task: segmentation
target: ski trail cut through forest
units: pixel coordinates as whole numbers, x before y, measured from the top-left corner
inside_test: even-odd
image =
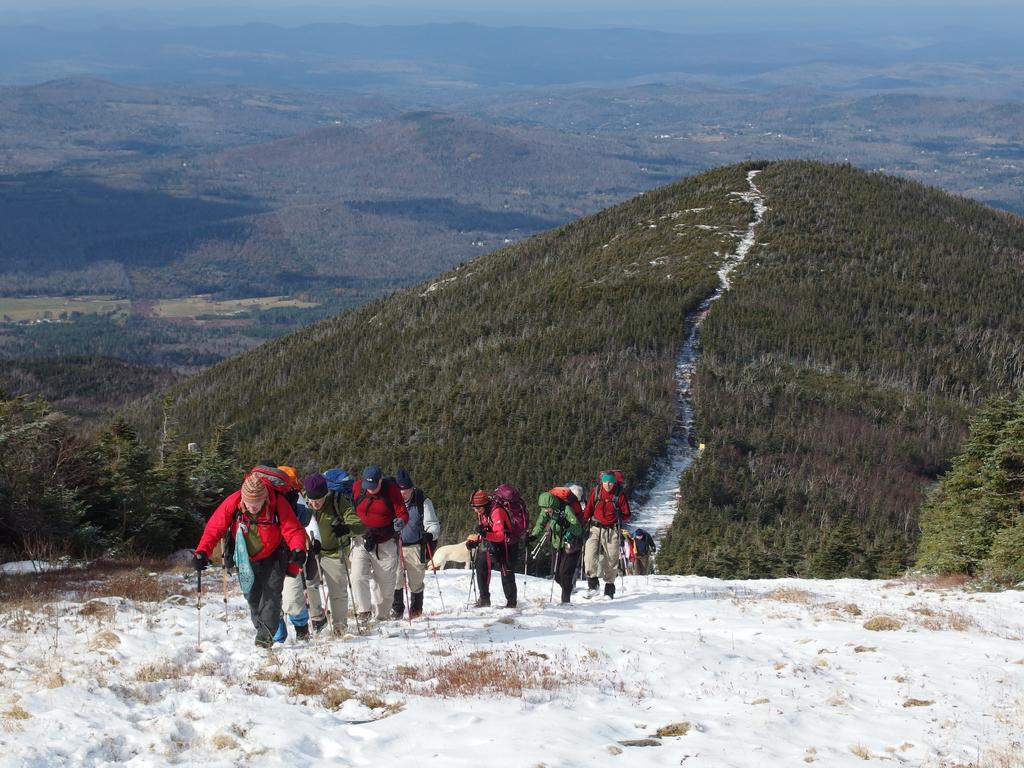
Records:
[[[699,453],[699,439],[694,432],[693,421],[692,379],[700,352],[699,336],[701,327],[711,307],[731,286],[730,275],[745,258],[755,242],[755,229],[760,224],[767,209],[763,196],[754,181],[760,170],[753,170],[747,173],[749,191],[731,193],[752,204],[754,209],[754,217],[734,252],[726,256],[718,272],[720,287],[706,298],[685,319],[686,336],[678,356],[674,376],[677,387],[677,419],[669,440],[666,454],[652,467],[649,497],[634,511],[633,520],[636,526],[642,527],[659,540],[671,525],[680,500],[679,484],[681,475],[693,462]]]

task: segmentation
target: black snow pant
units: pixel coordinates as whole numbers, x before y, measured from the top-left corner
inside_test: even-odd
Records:
[[[561,589],[561,602],[566,603],[570,602],[571,594],[575,585],[576,575],[583,549],[578,549],[571,554],[559,549],[555,554],[556,561],[555,563],[554,576]]]
[[[255,577],[253,587],[246,597],[249,606],[251,619],[256,631],[256,641],[269,645],[278,627],[282,614],[282,593],[284,584],[287,550],[280,546],[277,551],[263,559],[250,561]]]
[[[490,596],[490,591],[489,587],[492,569],[500,569],[502,587],[508,606],[515,607],[517,603],[517,588],[515,578],[514,564],[518,561],[518,544],[509,544],[484,541],[480,546],[475,558],[476,562],[476,574],[480,597],[489,600]]]

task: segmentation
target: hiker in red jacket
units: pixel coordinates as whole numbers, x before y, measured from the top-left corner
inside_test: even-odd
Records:
[[[518,554],[518,544],[512,536],[512,524],[505,509],[493,502],[485,491],[477,490],[471,496],[471,505],[478,521],[477,532],[467,538],[466,545],[473,553],[479,596],[475,607],[490,607],[490,588],[491,568],[498,567],[501,573],[501,581],[507,608],[515,608],[517,604],[517,590],[514,567]]]
[[[286,498],[258,473],[252,471],[245,479],[240,490],[229,495],[217,508],[207,523],[193,558],[193,567],[199,572],[209,565],[210,554],[227,532],[235,542],[235,560],[239,567],[240,582],[248,570],[243,563],[251,566],[252,580],[247,591],[243,588],[250,610],[251,619],[256,631],[255,645],[270,649],[281,617],[283,587],[287,563],[294,563],[300,566],[304,563],[306,552],[306,534]]]
[[[376,584],[381,602],[376,605],[376,617],[381,622],[391,617],[391,602],[397,581],[399,567],[397,537],[410,518],[401,491],[393,478],[384,478],[379,466],[372,464],[365,468],[361,479],[354,483],[352,491],[354,511],[366,529],[361,536],[354,536],[351,559],[352,591],[358,620],[365,621],[371,617],[371,576]]]
[[[600,484],[591,491],[584,510],[584,523],[589,526],[585,549],[584,561],[588,579],[588,598],[596,594],[600,576],[605,580],[604,594],[612,599],[615,594],[615,580],[620,570],[619,557],[620,538],[619,529],[631,517],[630,508],[620,481],[612,470],[601,473]]]

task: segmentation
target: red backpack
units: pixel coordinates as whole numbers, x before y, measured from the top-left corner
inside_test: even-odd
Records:
[[[517,490],[510,485],[504,484],[495,489],[490,498],[492,503],[502,508],[506,513],[511,525],[511,530],[508,535],[509,543],[516,543],[525,536],[530,524],[528,511],[525,503]]]
[[[583,510],[579,500],[569,487],[557,487],[550,490],[551,494],[571,508],[582,525],[583,519]]]
[[[293,488],[292,480],[285,472],[275,467],[260,464],[253,467],[248,474],[254,475],[263,482],[264,485],[284,495],[290,492]]]
[[[616,469],[604,470],[598,475],[598,483],[591,492],[591,499],[598,500],[601,487],[600,474],[612,473],[615,478],[615,484],[612,490],[613,503],[616,510],[616,515],[621,510],[620,499],[626,499],[626,482],[624,473],[621,470]]]

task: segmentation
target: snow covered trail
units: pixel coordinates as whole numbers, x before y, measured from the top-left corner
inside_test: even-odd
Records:
[[[862,765],[867,758],[926,768],[981,763],[987,754],[1014,749],[1024,729],[1024,614],[1020,593],[973,594],[910,582],[808,581],[727,582],[696,577],[627,577],[617,599],[580,600],[569,606],[548,605],[549,582],[529,577],[519,610],[466,608],[469,572],[451,569],[439,575],[448,611],[442,613],[435,583],[427,583],[425,618],[414,622],[387,622],[388,634],[296,644],[293,638],[272,652],[256,650],[242,597],[233,589],[226,628],[220,594],[205,596],[202,650],[196,650],[197,613],[194,594],[146,604],[113,598],[5,611],[0,622],[0,766],[332,766],[403,765],[494,766],[721,766]],[[871,632],[864,624],[882,614],[898,629]],[[194,577],[169,576],[184,590]],[[647,740],[655,746],[628,746],[632,740]],[[653,736],[667,726],[676,735]]]
[[[633,520],[635,526],[642,527],[658,539],[667,531],[678,508],[680,476],[693,462],[698,452],[698,444],[693,429],[693,404],[691,392],[692,380],[700,351],[699,338],[700,329],[712,305],[731,287],[730,274],[745,258],[754,244],[756,227],[760,224],[767,209],[763,196],[754,181],[760,170],[754,170],[747,173],[749,191],[732,193],[753,205],[754,216],[734,252],[726,256],[718,273],[721,286],[686,317],[685,326],[688,330],[678,357],[674,376],[677,387],[677,420],[669,440],[666,455],[659,460],[652,469],[652,479],[642,485],[650,487],[646,499],[634,509]]]

